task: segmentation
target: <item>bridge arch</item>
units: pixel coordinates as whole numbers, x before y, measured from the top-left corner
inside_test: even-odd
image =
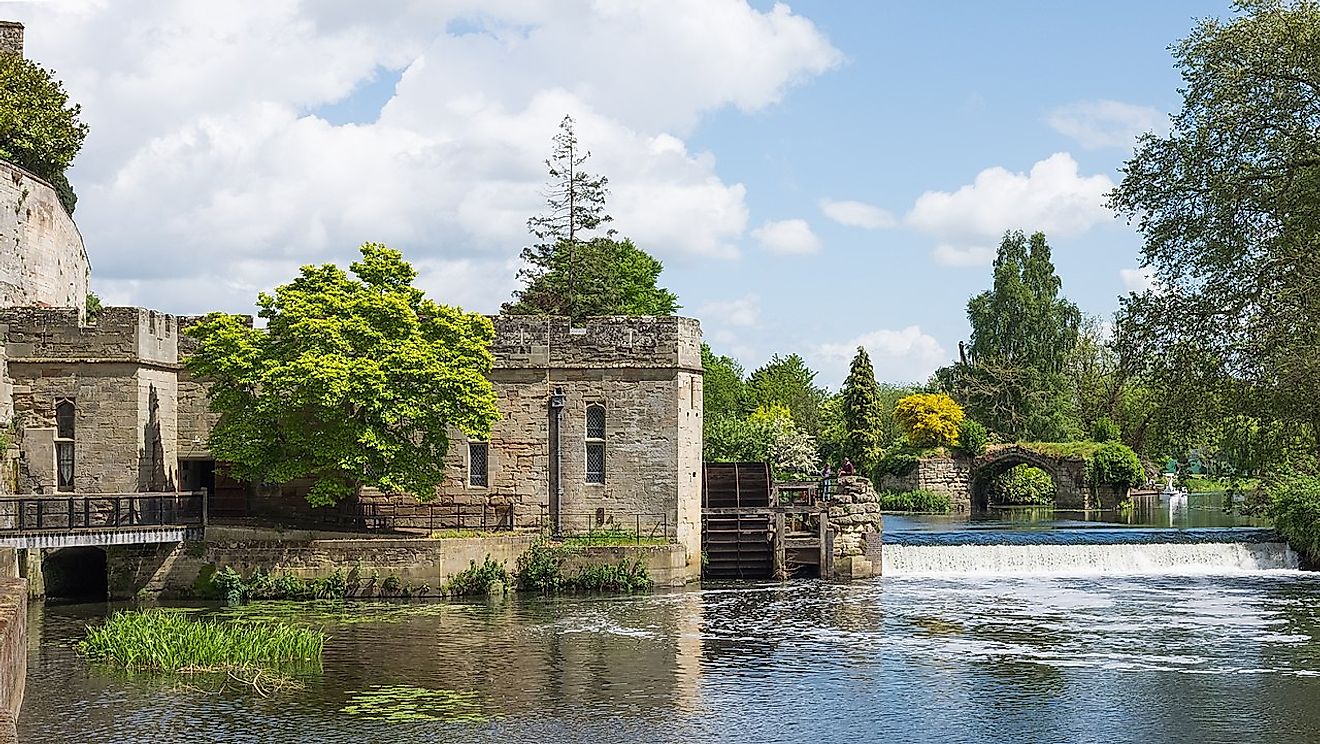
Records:
[[[51,551],[42,557],[42,573],[47,597],[55,599],[91,601],[105,601],[108,596],[107,554],[103,548],[86,546],[61,548]]]
[[[986,510],[989,506],[989,486],[995,478],[1017,465],[1028,465],[1044,471],[1054,483],[1056,491],[1056,508],[1086,508],[1086,498],[1084,482],[1085,464],[1081,458],[1054,456],[1019,446],[992,448],[974,461],[970,481],[972,507],[976,510]]]

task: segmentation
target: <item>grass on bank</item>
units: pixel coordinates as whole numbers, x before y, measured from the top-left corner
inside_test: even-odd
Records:
[[[322,631],[280,623],[244,623],[193,617],[188,613],[157,609],[118,611],[99,626],[89,628],[77,649],[91,660],[111,663],[127,669],[180,673],[250,672],[254,670],[276,670],[292,667],[319,666],[326,638]]]
[[[652,537],[618,529],[613,530],[604,530],[562,537],[561,544],[570,547],[613,546],[664,545],[671,543],[667,537]]]
[[[1226,492],[1231,491],[1244,493],[1257,490],[1260,486],[1260,480],[1256,478],[1218,478],[1206,476],[1189,476],[1182,479],[1182,484],[1189,492],[1196,493]]]
[[[950,495],[929,490],[919,489],[911,491],[880,491],[878,494],[881,511],[915,513],[948,513],[951,508]]]

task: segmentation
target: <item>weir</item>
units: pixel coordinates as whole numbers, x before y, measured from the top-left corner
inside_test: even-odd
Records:
[[[883,554],[884,576],[1053,575],[1156,574],[1168,575],[1233,573],[1299,569],[1299,558],[1273,530],[1250,528],[1188,529],[1086,529],[1027,531],[973,530],[938,532],[921,531],[886,533]]]

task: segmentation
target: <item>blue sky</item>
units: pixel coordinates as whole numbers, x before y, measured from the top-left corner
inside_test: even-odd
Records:
[[[223,9],[155,1],[131,8],[73,1],[5,4],[2,14],[28,23],[28,55],[58,70],[94,130],[71,176],[80,194],[78,221],[94,265],[94,286],[109,302],[142,304],[173,312],[250,311],[255,292],[288,279],[303,262],[348,261],[363,240],[386,240],[416,261],[423,285],[439,299],[490,313],[507,297],[557,119],[574,113],[596,169],[610,177],[616,228],[665,261],[663,281],[702,322],[712,346],[754,368],[775,353],[801,352],[836,389],[855,346],[867,345],[884,380],[920,380],[953,356],[966,333],[965,301],[989,283],[989,254],[1004,228],[1045,229],[1067,294],[1089,314],[1112,314],[1119,294],[1140,286],[1137,235],[1105,212],[1102,202],[1139,130],[1158,128],[1180,101],[1168,45],[1187,33],[1195,18],[1229,13],[1229,2],[889,2],[694,0],[619,3],[458,0],[446,3],[238,3]]]

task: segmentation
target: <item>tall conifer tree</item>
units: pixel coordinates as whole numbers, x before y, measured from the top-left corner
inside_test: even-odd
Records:
[[[842,386],[843,414],[846,430],[844,453],[866,472],[875,463],[884,444],[881,423],[883,415],[880,390],[875,377],[873,366],[865,349],[859,346],[851,365],[849,374]]]

